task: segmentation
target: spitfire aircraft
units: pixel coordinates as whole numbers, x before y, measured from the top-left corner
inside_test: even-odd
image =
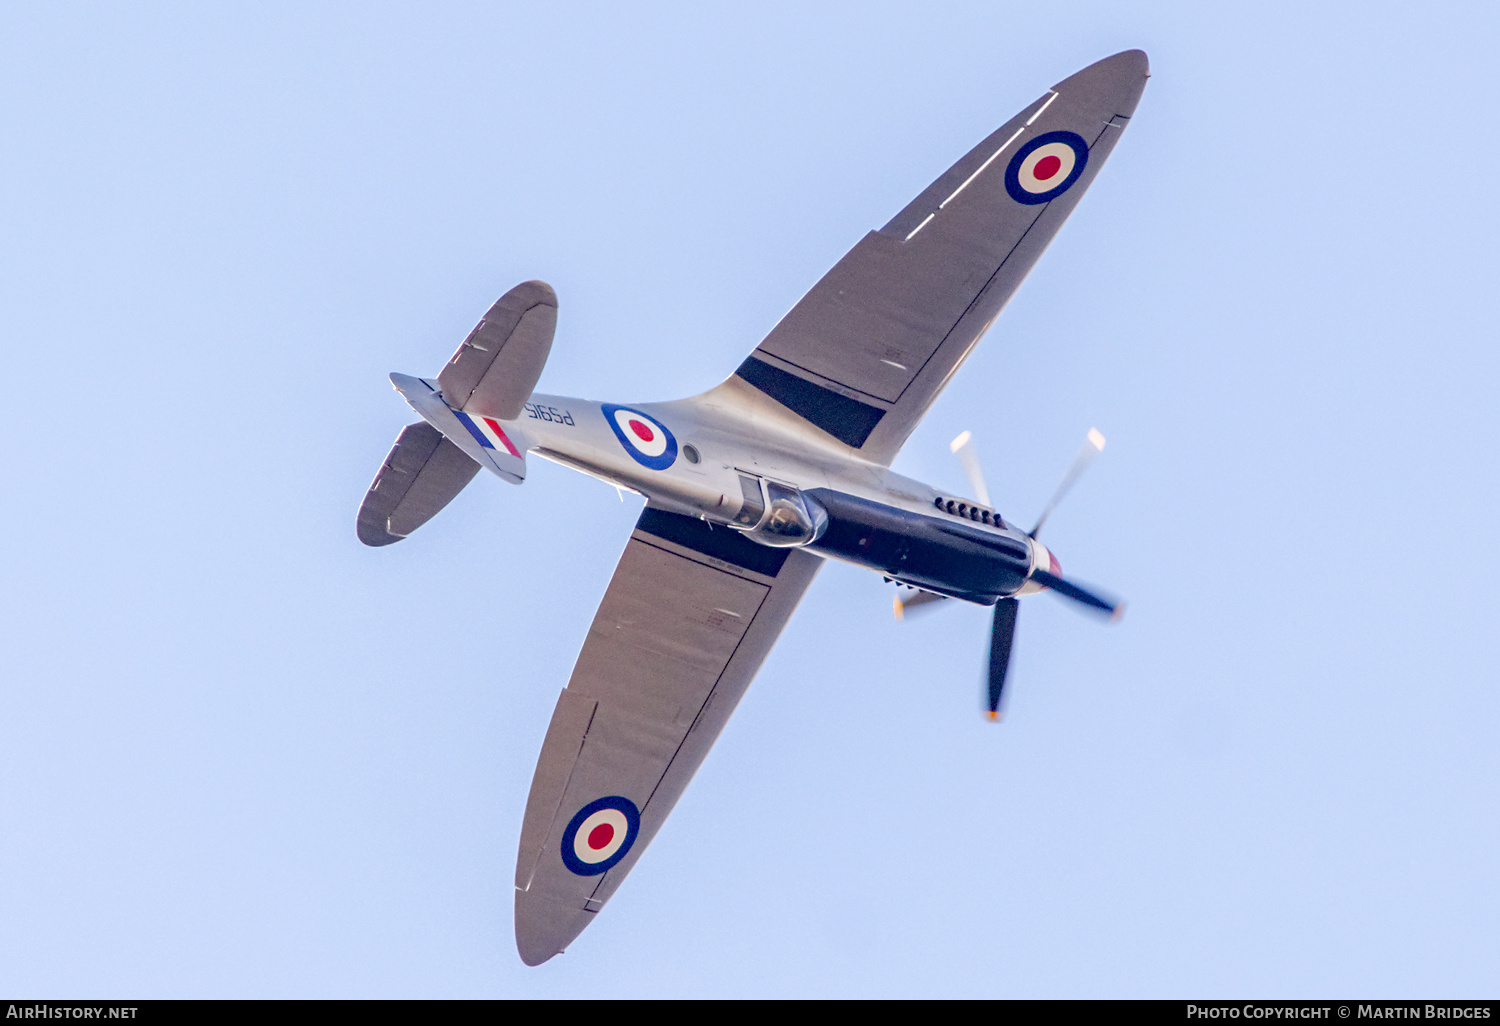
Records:
[[[908,605],[943,598],[994,607],[987,710],[999,710],[1020,596],[1048,590],[1107,615],[1117,602],[1065,578],[1045,545],[991,508],[963,435],[954,450],[970,464],[973,497],[953,496],[888,469],[909,435],[1018,287],[1100,170],[1128,124],[1149,76],[1146,54],[1128,50],[1092,65],[1052,87],[969,152],[879,230],[869,232],[794,306],[725,382],[698,396],[671,402],[623,404],[532,393],[552,344],[558,306],[554,290],[540,281],[523,282],[496,302],[434,380],[392,373],[391,382],[422,419],[401,432],[358,511],[357,537],[372,547],[396,543],[433,517],[482,469],[520,485],[530,453],[645,496],[646,502],[551,717],[522,821],[515,884],[515,932],[522,960],[536,966],[564,950],[604,906],[657,833],[708,752],[826,558],[871,569],[901,587]]]

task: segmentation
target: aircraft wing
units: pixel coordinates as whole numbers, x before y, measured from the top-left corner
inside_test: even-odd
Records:
[[[790,311],[736,372],[736,376],[875,462],[888,465],[935,398],[1033,266],[1100,169],[1132,115],[1148,77],[1147,55],[1135,49],[1107,58],[1062,81],[969,152],[880,230],[869,233]]]
[[[602,601],[570,679],[557,704],[538,761],[522,827],[516,878],[515,923],[518,948],[527,965],[538,965],[561,951],[585,928],[623,880],[672,809],[718,735],[820,567],[823,559],[804,551],[762,547],[728,529],[648,506],[641,516]]]

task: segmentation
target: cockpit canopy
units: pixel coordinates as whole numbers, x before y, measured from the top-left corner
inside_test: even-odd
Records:
[[[817,502],[804,495],[797,488],[741,473],[740,480],[744,503],[734,523],[745,529],[747,536],[758,543],[773,547],[798,547],[811,544],[823,533],[828,523],[827,513]]]

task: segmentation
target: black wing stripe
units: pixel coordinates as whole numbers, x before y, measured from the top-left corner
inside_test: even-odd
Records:
[[[836,392],[751,356],[735,371],[738,376],[815,426],[855,449],[861,447],[884,415],[885,411]]]
[[[742,534],[726,527],[712,528],[705,521],[648,506],[641,514],[636,529],[708,556],[772,578],[779,574],[791,550],[767,547],[748,540]]]

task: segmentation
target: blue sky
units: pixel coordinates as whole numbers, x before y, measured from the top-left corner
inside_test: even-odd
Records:
[[[1500,855],[1494,434],[1497,245],[1494,13],[1488,4],[1047,4],[653,5],[9,4],[0,15],[1,320],[10,385],[0,466],[8,497],[0,640],[0,991],[41,996],[1492,996],[1500,948]],[[1023,607],[1007,722],[995,728],[978,715],[987,621],[976,607],[893,624],[888,585],[850,567],[827,567],[672,819],[608,908],[564,957],[527,970],[512,945],[510,883],[525,794],[548,717],[638,509],[603,485],[536,460],[522,489],[484,478],[408,542],[376,552],[353,537],[357,504],[407,413],[385,373],[434,373],[497,295],[531,277],[558,289],[561,321],[542,390],[626,402],[679,398],[719,382],[840,255],[1047,85],[1130,46],[1148,50],[1154,74],[1129,131],[1075,215],[900,456],[898,471],[962,489],[947,440],[972,429],[999,509],[1022,523],[1036,514],[1090,425],[1111,443],[1047,528],[1067,570],[1129,599],[1128,617],[1107,629],[1044,595]]]

